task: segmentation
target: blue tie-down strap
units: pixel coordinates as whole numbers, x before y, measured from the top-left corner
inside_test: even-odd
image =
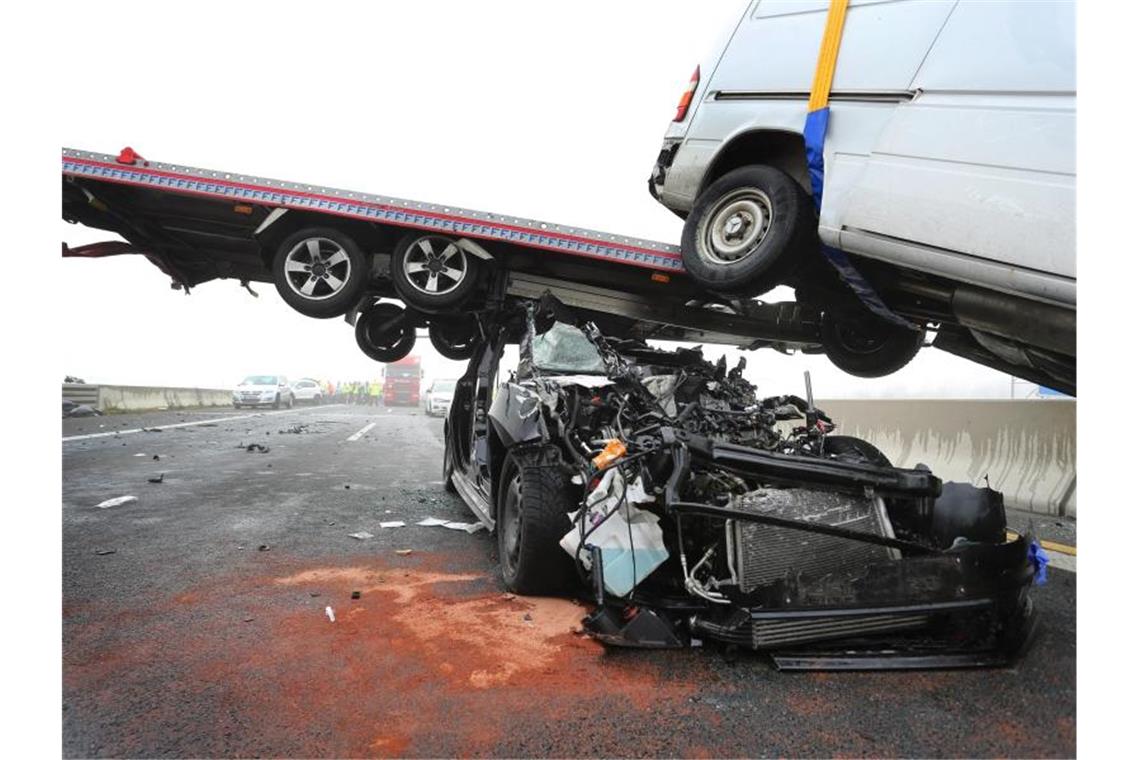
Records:
[[[854,292],[866,308],[889,323],[915,331],[921,328],[892,311],[882,300],[871,285],[854,266],[845,252],[827,245],[821,245],[823,254],[836,270],[840,277]],[[808,113],[804,127],[804,141],[813,198],[817,211],[821,210],[824,178],[824,155],[823,151],[829,120],[830,111],[828,106]]]
[[[823,151],[829,119],[830,111],[828,106],[808,113],[804,128],[804,140],[809,174],[813,197],[817,211],[821,209],[824,176],[824,158]]]
[[[1030,540],[1028,544],[1028,555],[1035,568],[1034,579],[1034,585],[1045,585],[1047,577],[1047,566],[1049,563],[1049,559],[1046,553],[1041,547],[1036,540]]]

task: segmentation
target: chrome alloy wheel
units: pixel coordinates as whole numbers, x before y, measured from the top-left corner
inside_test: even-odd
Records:
[[[313,237],[299,242],[287,253],[284,267],[286,281],[293,292],[307,299],[317,301],[328,299],[341,292],[350,278],[352,266],[349,256],[339,244],[327,238]]]
[[[432,296],[444,295],[455,291],[469,274],[467,257],[453,241],[437,236],[426,236],[414,242],[404,257],[403,268],[406,278],[413,288],[422,293]]]

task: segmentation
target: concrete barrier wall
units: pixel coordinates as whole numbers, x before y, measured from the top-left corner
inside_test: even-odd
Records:
[[[819,400],[816,404],[837,422],[839,433],[861,437],[875,444],[898,466],[911,467],[922,462],[942,479],[984,484],[987,474],[991,487],[1003,492],[1007,506],[1050,515],[1076,516],[1076,402],[1072,400]]]
[[[92,405],[101,411],[112,412],[176,409],[203,407],[228,406],[232,404],[232,390],[226,389],[181,388],[115,385],[69,385],[64,386],[64,398]]]

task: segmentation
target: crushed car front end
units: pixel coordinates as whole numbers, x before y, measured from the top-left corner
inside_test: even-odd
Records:
[[[1034,615],[1029,590],[1043,578],[1043,560],[1031,535],[1008,537],[1001,493],[967,484],[942,482],[926,468],[896,468],[869,442],[834,433],[835,425],[807,396],[758,397],[739,366],[706,362],[699,349],[659,350],[640,342],[610,340],[551,298],[526,309],[518,373],[499,385],[488,411],[490,442],[480,472],[492,477],[501,460],[544,473],[545,483],[559,483],[559,507],[524,499],[512,508],[545,509],[546,519],[562,522],[544,530],[498,525],[511,538],[499,548],[514,551],[527,539],[551,544],[527,550],[571,558],[579,589],[597,604],[583,623],[586,631],[609,646],[680,647],[711,641],[770,652],[778,667],[790,669],[855,669],[957,667],[1001,664],[1016,656],[1030,637]],[[498,486],[489,486],[489,515]]]

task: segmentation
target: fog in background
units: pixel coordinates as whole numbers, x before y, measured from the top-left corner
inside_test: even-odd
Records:
[[[204,47],[192,55],[172,55],[161,34],[134,35],[130,45],[101,46],[98,67],[103,82],[131,82],[129,99],[96,85],[69,90],[68,147],[111,153],[128,144],[149,159],[516,215],[677,243],[683,222],[650,198],[645,185],[667,123],[697,61],[724,35],[742,7],[738,2],[678,3],[474,4],[322,4],[304,12],[283,8],[274,20],[256,6],[228,5],[224,25],[208,14],[186,14],[178,39],[201,39]],[[60,337],[66,372],[100,383],[229,387],[250,373],[353,381],[375,377],[379,366],[357,350],[351,327],[342,319],[316,320],[300,316],[279,299],[271,283],[254,283],[255,299],[233,280],[207,282],[186,295],[169,289],[167,278],[140,256],[97,260],[57,259],[68,332]],[[803,391],[803,370],[810,370],[817,397],[1010,397],[1011,377],[928,348],[910,366],[888,378],[866,381],[843,374],[821,356],[785,356],[769,350],[747,352],[747,376],[766,395]],[[118,17],[95,5],[73,9],[68,22],[91,38],[117,34]],[[440,358],[424,338],[416,345],[428,377],[458,377],[465,365]],[[132,27],[158,29],[169,20],[158,5],[132,9]],[[63,241],[76,246],[115,236],[60,222]],[[741,351],[706,345],[706,357],[727,353],[732,365]],[[1017,383],[1015,395],[1027,396],[1035,386]]]

